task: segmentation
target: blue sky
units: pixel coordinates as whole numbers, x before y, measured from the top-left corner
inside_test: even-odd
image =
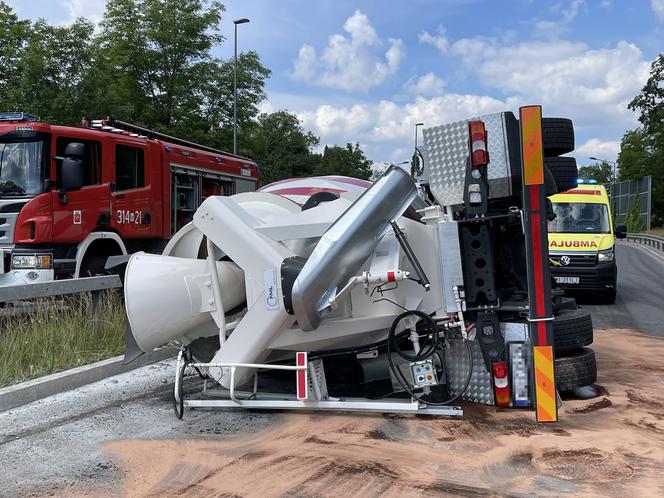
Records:
[[[615,160],[623,132],[637,126],[636,118],[625,106],[641,88],[648,77],[649,66],[664,45],[664,0],[565,0],[548,2],[529,0],[495,1],[465,0],[356,1],[344,0],[228,0],[221,28],[228,40],[214,51],[223,58],[233,55],[232,19],[248,17],[252,22],[239,27],[239,50],[255,49],[273,73],[267,85],[268,100],[261,105],[264,111],[284,109],[297,113],[306,128],[318,135],[324,145],[359,141],[371,160],[378,162],[408,160],[412,149],[414,123],[422,121],[428,126],[489,112],[518,109],[523,104],[543,104],[544,115],[571,117],[575,123],[579,164],[589,163],[589,155]],[[96,20],[102,16],[106,0],[8,0],[22,18],[45,17],[49,22],[63,24],[80,15]]]

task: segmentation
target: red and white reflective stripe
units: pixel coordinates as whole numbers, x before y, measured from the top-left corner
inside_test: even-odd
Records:
[[[308,385],[307,369],[301,370],[296,370],[296,377],[297,399],[300,400],[306,400],[308,397]],[[296,365],[299,367],[307,367],[307,352],[296,352]]]

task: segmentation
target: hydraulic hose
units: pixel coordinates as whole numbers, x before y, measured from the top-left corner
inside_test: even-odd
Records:
[[[430,316],[422,312],[415,310],[411,310],[403,313],[394,320],[388,333],[387,344],[387,356],[390,369],[401,387],[414,399],[427,405],[436,406],[443,406],[454,402],[460,398],[467,389],[471,382],[473,370],[473,357],[471,347],[469,341],[463,340],[466,347],[468,358],[469,369],[465,384],[459,393],[447,400],[440,402],[436,402],[424,399],[422,396],[416,394],[409,386],[407,381],[399,369],[394,363],[392,356],[393,348],[396,353],[404,359],[410,362],[415,361],[423,361],[431,357],[437,353],[440,337],[437,326]],[[425,321],[426,327],[430,329],[431,340],[422,347],[419,353],[414,355],[405,353],[398,347],[397,338],[395,334],[398,323],[403,319],[414,314]]]

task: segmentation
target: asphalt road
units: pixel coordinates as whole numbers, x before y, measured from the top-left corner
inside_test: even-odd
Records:
[[[579,303],[585,309],[591,312],[595,329],[626,329],[637,330],[654,336],[664,336],[664,252],[661,257],[654,250],[632,243],[618,243],[617,247],[618,281],[618,289],[616,302],[611,305],[592,304],[592,295],[588,297],[576,296]]]

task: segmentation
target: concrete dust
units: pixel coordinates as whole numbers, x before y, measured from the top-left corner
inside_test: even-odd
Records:
[[[554,497],[563,493],[582,496],[664,496],[664,478],[660,472],[664,459],[664,396],[661,390],[664,374],[660,359],[664,357],[664,340],[624,330],[596,331],[594,349],[598,358],[600,398],[565,401],[557,424],[537,425],[533,411],[497,410],[493,407],[466,405],[463,419],[401,415],[314,414],[285,413],[273,427],[247,435],[189,440],[120,440],[103,443],[100,451],[120,472],[122,482],[106,492],[110,495],[139,496],[384,496],[388,497],[444,495],[463,496],[541,495]],[[74,494],[86,495],[86,489],[73,489]]]

